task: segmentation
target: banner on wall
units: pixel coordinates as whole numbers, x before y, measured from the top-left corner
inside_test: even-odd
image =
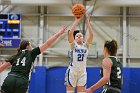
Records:
[[[18,48],[20,43],[20,39],[2,39],[1,41],[0,39],[0,43],[5,45],[4,48]]]

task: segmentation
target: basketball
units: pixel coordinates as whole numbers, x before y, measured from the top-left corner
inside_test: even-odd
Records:
[[[75,4],[72,8],[72,12],[75,17],[78,18],[82,17],[85,13],[86,10],[83,4]]]

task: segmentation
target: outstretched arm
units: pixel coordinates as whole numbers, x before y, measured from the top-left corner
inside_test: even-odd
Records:
[[[68,34],[68,40],[70,44],[74,42],[74,39],[73,34],[78,24],[82,17],[78,19],[76,17],[75,20],[71,28],[70,29],[69,33]]]
[[[0,47],[1,45],[2,47],[6,45],[2,43],[0,43]]]
[[[90,23],[90,16],[92,15],[88,14],[86,21],[87,26],[89,34],[86,44],[88,48],[90,43],[91,44],[93,40],[93,34],[94,36],[93,31],[93,30]]]
[[[103,61],[102,65],[103,71],[103,76],[97,83],[93,85],[85,91],[87,92],[85,93],[91,93],[95,90],[104,85],[109,81],[110,77],[111,70],[112,64],[112,63],[111,59],[107,58],[106,57]]]
[[[67,26],[63,27],[54,35],[50,38],[43,44],[40,46],[39,45],[40,51],[41,52],[43,52],[53,44],[57,39],[57,38],[65,32],[67,27],[65,27]]]
[[[11,66],[11,63],[9,62],[5,62],[1,65],[0,66],[0,73],[6,69],[7,68]]]

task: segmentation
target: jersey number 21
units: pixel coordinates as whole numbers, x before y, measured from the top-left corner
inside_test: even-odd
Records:
[[[84,55],[85,54],[78,54],[78,61],[83,61]]]

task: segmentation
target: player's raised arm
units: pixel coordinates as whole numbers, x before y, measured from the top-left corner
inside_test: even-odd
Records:
[[[57,39],[57,38],[65,32],[67,27],[65,26],[61,28],[56,34],[51,37],[44,43],[40,46],[39,45],[40,51],[41,52],[43,52],[44,51],[52,45]]]
[[[4,47],[5,45],[6,44],[0,43],[0,47]]]
[[[92,91],[94,91],[100,87],[104,85],[108,82],[109,82],[110,78],[111,69],[112,65],[112,63],[111,59],[107,58],[105,58],[102,63],[103,73],[103,77],[95,84],[86,90],[86,93],[92,93]]]
[[[78,19],[75,17],[75,20],[71,28],[70,29],[69,33],[68,34],[68,39],[69,43],[73,43],[74,41],[74,39],[73,34],[78,24],[82,17]]]
[[[86,43],[89,48],[89,43],[90,45],[93,41],[93,37],[94,35],[93,30],[90,23],[90,16],[92,15],[88,14],[86,21],[87,26],[89,34],[88,39],[87,37],[87,42]]]

